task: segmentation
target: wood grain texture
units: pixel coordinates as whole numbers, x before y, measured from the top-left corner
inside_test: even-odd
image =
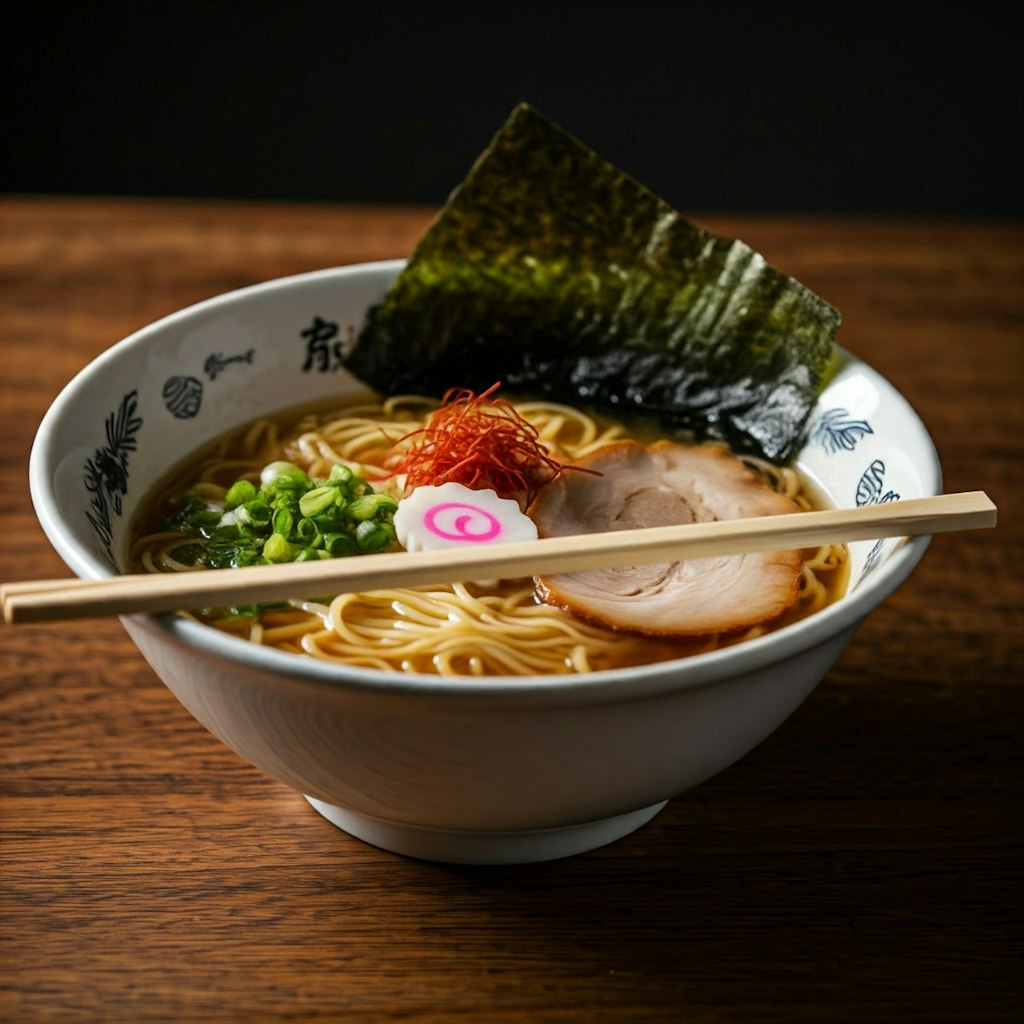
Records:
[[[1005,1021],[1020,1020],[1022,780],[1022,457],[1024,362],[1024,232],[1019,224],[837,219],[699,219],[712,230],[739,236],[844,311],[840,341],[889,377],[910,399],[934,434],[949,491],[984,489],[1001,509],[996,530],[937,537],[914,574],[865,625],[821,686],[783,727],[736,766],[671,803],[649,826],[612,846],[569,860],[531,867],[466,869],[414,862],[375,850],[332,828],[291,791],[248,766],[201,728],[161,685],[115,622],[2,628],[0,1019],[11,1022],[340,1020],[440,1022]],[[65,573],[37,525],[27,495],[26,461],[37,422],[65,381],[110,344],[157,317],[226,289],[320,267],[407,254],[430,219],[431,210],[24,198],[0,203],[0,393],[4,433],[0,453],[0,580],[39,578]]]

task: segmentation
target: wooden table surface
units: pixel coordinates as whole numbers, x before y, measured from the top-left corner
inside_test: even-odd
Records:
[[[371,848],[333,828],[297,795],[246,764],[201,728],[164,688],[114,621],[71,626],[0,627],[3,716],[0,1019],[11,1022],[342,1020],[424,1022],[1020,1021],[1021,1000],[1022,468],[1024,357],[1024,234],[1021,224],[883,220],[694,217],[711,229],[741,237],[844,311],[840,342],[883,372],[907,395],[933,432],[950,490],[986,489],[1002,510],[997,530],[937,537],[912,577],[866,624],[819,688],[783,727],[733,768],[674,801],[644,829],[595,853],[537,866],[469,869],[411,861]],[[0,260],[3,442],[0,446],[0,580],[67,574],[34,521],[25,470],[33,433],[50,400],[77,371],[115,341],[161,315],[228,289],[319,267],[406,255],[429,220],[429,209],[8,198],[0,204]]]

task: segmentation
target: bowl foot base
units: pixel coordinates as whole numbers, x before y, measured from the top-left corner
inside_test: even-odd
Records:
[[[648,822],[665,806],[666,801],[614,817],[567,827],[524,831],[489,831],[449,830],[401,824],[367,816],[306,796],[313,808],[335,825],[352,836],[387,851],[419,859],[452,863],[492,865],[542,862],[570,856],[588,851],[622,838]]]

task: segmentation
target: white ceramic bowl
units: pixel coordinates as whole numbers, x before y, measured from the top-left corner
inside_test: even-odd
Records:
[[[504,863],[544,860],[584,851],[621,837],[649,820],[669,798],[726,768],[770,734],[818,684],[866,616],[904,580],[925,551],[928,538],[854,543],[848,596],[814,616],[754,641],[690,659],[581,676],[443,680],[340,667],[251,645],[179,616],[128,616],[123,624],[153,669],[198,720],[242,757],[303,794],[320,813],[351,834],[393,852],[453,862]],[[60,555],[77,575],[95,579],[123,570],[127,528],[140,500],[173,463],[209,439],[255,416],[356,389],[340,362],[337,345],[350,338],[403,264],[393,261],[305,273],[226,294],[168,316],[115,345],[82,371],[58,397],[39,428],[30,464],[31,492],[40,523]],[[847,506],[940,493],[940,468],[929,434],[905,400],[876,372],[844,352],[842,368],[821,397],[799,465],[838,505]]]

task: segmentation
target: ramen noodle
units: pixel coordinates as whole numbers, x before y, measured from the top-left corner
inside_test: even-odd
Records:
[[[518,675],[584,673],[678,658],[745,641],[818,611],[843,591],[846,575],[845,548],[828,546],[804,553],[796,603],[777,620],[726,636],[674,639],[635,635],[587,622],[558,607],[539,602],[531,578],[347,594],[249,609],[189,612],[217,630],[284,651],[359,668],[447,676]],[[394,460],[410,433],[423,426],[439,403],[416,396],[399,396],[340,409],[261,419],[221,439],[168,478],[151,496],[136,527],[128,555],[133,571],[163,572],[195,569],[184,554],[189,538],[163,527],[171,500],[187,490],[216,505],[239,478],[259,482],[261,468],[279,459],[293,463],[314,479],[326,479],[337,465],[348,467],[382,494],[401,499],[403,478],[394,472]],[[537,430],[537,439],[556,461],[569,464],[626,440],[650,441],[655,435],[642,427],[634,428],[559,403],[513,402],[514,410]],[[745,459],[772,487],[806,510],[816,505],[795,469]]]

